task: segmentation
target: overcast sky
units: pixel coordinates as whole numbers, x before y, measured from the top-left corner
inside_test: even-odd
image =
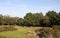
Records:
[[[26,13],[30,12],[34,13],[39,12],[43,12],[44,15],[47,11],[52,10],[59,12],[60,10],[60,0],[0,0],[0,14],[6,15],[7,14],[11,16],[17,16],[21,17],[25,16]]]

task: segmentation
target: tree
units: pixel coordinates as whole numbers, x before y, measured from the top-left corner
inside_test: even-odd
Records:
[[[24,20],[21,18],[20,17],[17,21],[17,25],[24,26]]]
[[[56,21],[57,25],[60,25],[60,11],[57,15],[57,23]]]
[[[34,18],[35,22],[34,22],[37,26],[41,26],[41,22],[39,22],[43,19],[43,15],[42,12],[38,13],[32,14],[36,17]]]
[[[2,25],[3,17],[0,13],[0,25]]]
[[[32,23],[33,20],[31,19],[35,19],[34,18],[31,12],[29,12],[29,14],[28,12],[24,18],[24,25],[29,26],[31,26],[33,22]]]
[[[42,21],[43,26],[47,27],[48,25],[49,27],[50,20],[49,22],[49,17],[48,16],[44,16],[43,20],[42,18],[43,22]]]
[[[9,15],[5,15],[4,17],[3,15],[3,24],[5,25],[9,25],[10,17]]]
[[[50,24],[53,25],[57,25],[59,16],[58,15],[55,11],[48,11],[48,13],[46,13],[46,16],[50,17],[49,18]]]
[[[43,17],[43,14],[41,13],[37,13],[31,14],[33,13],[27,13],[25,17],[24,16],[24,21],[25,25],[32,26],[40,26],[40,21]]]

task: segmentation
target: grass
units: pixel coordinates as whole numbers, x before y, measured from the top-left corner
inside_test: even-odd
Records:
[[[0,32],[0,35],[7,38],[35,38],[32,36],[27,36],[26,33],[27,32],[30,30],[32,30],[40,28],[41,27],[24,27],[16,26],[14,27],[18,28],[18,30],[12,31]],[[2,38],[2,37],[1,36],[1,38]]]
[[[13,26],[7,26],[3,25],[5,26],[0,26],[0,32],[7,31],[11,31],[18,30]]]
[[[60,38],[60,27],[56,27],[58,28],[54,27],[54,29],[52,28],[46,27],[48,28],[44,27],[25,27],[17,26],[13,26],[19,30],[9,31],[0,32],[0,38],[37,38],[32,35],[30,35],[30,36],[26,34],[28,31],[33,30],[40,29],[44,28],[45,31],[50,32],[53,34],[54,33],[55,38],[57,34],[57,38],[58,36]]]

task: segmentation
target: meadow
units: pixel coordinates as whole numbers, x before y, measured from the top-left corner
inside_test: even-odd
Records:
[[[27,27],[15,26],[18,30],[10,31],[8,31],[0,32],[0,38],[36,38],[33,36],[29,36],[26,34],[28,31],[40,28],[42,27]]]
[[[15,26],[15,25],[12,25],[13,27],[10,26],[9,28],[6,27],[4,27],[6,25],[0,26],[0,28],[3,27],[6,28],[4,31],[0,31],[0,38],[38,38],[36,36],[33,35],[27,35],[27,32],[29,32],[29,31],[35,31],[35,30],[38,30],[42,34],[40,35],[41,38],[41,35],[42,35],[42,37],[44,37],[45,38],[44,35],[46,35],[49,38],[50,37],[50,38],[60,38],[60,26],[54,26],[54,27],[26,27],[25,25],[23,28],[22,26]],[[16,29],[15,31],[13,27],[15,27]],[[11,28],[13,28],[13,30],[10,30]],[[44,32],[44,35],[43,35]],[[7,30],[7,29],[9,29]],[[3,29],[3,28],[2,28]],[[0,30],[1,30],[1,29]],[[39,29],[39,30],[38,29]],[[42,30],[41,29],[42,29]],[[50,35],[50,36],[49,35]]]

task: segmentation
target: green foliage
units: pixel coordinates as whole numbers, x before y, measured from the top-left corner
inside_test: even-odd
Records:
[[[46,17],[47,15],[49,17],[50,25],[58,25],[60,21],[60,17],[59,14],[54,11],[48,11],[50,12],[46,13]]]
[[[27,26],[41,26],[48,27],[49,26],[50,27],[54,25],[60,25],[60,12],[58,13],[54,11],[48,11],[45,16],[44,14],[43,16],[42,12],[38,13],[32,13],[30,12],[25,15],[24,18],[15,17],[11,17],[8,15],[4,15],[4,16],[0,14],[0,25],[14,25]]]
[[[49,19],[49,17],[48,16],[44,16],[44,17],[40,22],[42,26],[48,27],[50,22]]]
[[[1,17],[3,17],[0,13],[0,25],[2,25],[2,22],[3,18]]]
[[[43,17],[43,14],[41,13],[31,14],[33,13],[27,13],[25,17],[24,16],[24,21],[26,25],[28,25],[32,26],[30,25],[35,26],[39,26],[40,25],[40,21]]]

